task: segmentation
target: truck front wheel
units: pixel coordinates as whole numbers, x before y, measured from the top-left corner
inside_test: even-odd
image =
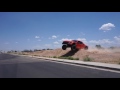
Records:
[[[67,46],[65,45],[63,45],[62,48],[64,50],[66,50]]]

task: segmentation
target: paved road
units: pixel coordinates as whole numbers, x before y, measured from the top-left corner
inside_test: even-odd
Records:
[[[72,65],[60,63],[52,62],[41,59],[37,59],[29,57],[20,56],[16,56],[7,54],[0,54],[0,78],[120,78],[120,73],[113,72],[101,70],[95,69],[79,66]]]

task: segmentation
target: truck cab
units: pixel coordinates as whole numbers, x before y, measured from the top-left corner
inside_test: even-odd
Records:
[[[83,41],[77,40],[73,40],[69,41],[63,41],[62,45],[63,43],[62,49],[65,50],[66,50],[66,48],[70,47],[72,51],[73,50],[76,50],[83,49],[87,50],[88,48],[89,47],[82,42]]]

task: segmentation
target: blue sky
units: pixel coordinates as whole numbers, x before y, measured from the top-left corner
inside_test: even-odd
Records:
[[[89,46],[94,46],[98,44],[102,45],[103,47],[112,46],[120,46],[120,12],[0,12],[0,50],[6,50],[4,51],[11,50],[16,50],[33,49],[54,48],[61,48],[62,44],[61,44],[63,40],[66,40],[77,39],[82,41]]]

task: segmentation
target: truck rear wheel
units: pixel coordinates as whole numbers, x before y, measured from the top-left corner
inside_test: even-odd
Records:
[[[76,48],[76,45],[72,45],[71,48],[72,51],[78,50]]]
[[[84,46],[86,47],[83,49],[88,50],[88,46]]]
[[[63,45],[62,48],[64,50],[66,50],[67,46],[65,45]]]

